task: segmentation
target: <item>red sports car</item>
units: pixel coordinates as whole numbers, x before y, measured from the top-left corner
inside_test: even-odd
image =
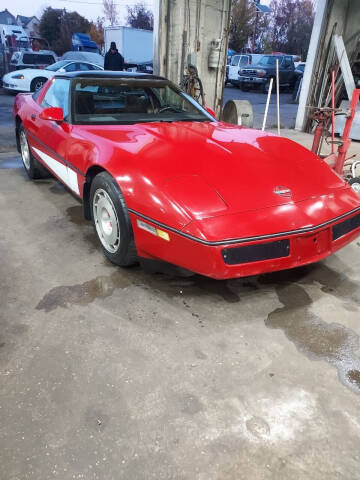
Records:
[[[77,72],[57,75],[35,94],[19,94],[16,98],[14,108],[18,145],[27,174],[34,179],[52,173],[83,201],[85,219],[91,219],[105,255],[113,263],[123,267],[144,259],[160,261],[218,279],[246,276],[294,267],[318,261],[354,240],[360,233],[360,197],[318,157],[292,141],[269,134],[216,121],[210,113],[166,79],[151,75],[117,72]]]

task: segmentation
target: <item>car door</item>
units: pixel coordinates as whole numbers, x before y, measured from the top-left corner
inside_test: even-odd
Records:
[[[238,80],[238,76],[239,64],[241,56],[242,55],[236,55],[232,57],[231,63],[229,67],[229,80]]]
[[[291,56],[285,56],[282,61],[281,68],[281,75],[282,77],[280,83],[285,84],[292,84],[294,79],[294,65],[293,60]]]
[[[72,169],[68,164],[67,159],[67,150],[71,128],[69,121],[69,102],[70,80],[65,78],[54,78],[45,95],[41,102],[39,111],[33,114],[32,118],[34,126],[31,133],[32,138],[31,145],[35,156],[67,186],[75,193],[79,195],[79,189],[76,169]],[[41,111],[51,107],[59,107],[63,109],[64,122],[58,122],[51,120],[46,120],[41,118]]]

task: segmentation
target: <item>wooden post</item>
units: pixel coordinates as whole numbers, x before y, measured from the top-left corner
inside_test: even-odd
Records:
[[[276,59],[276,79],[277,97],[277,125],[278,135],[280,135],[280,118],[279,91],[279,61],[280,60]]]

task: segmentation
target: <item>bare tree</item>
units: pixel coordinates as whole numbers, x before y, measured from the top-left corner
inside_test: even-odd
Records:
[[[105,17],[110,23],[111,26],[117,23],[118,21],[118,14],[116,6],[114,0],[103,0],[103,9]]]
[[[133,8],[127,6],[127,23],[130,27],[148,30],[153,30],[153,14],[151,10],[146,9],[145,5],[141,3],[137,3]]]

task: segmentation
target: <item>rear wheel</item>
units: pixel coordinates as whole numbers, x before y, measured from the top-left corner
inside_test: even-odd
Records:
[[[360,195],[360,177],[356,177],[349,180],[349,183],[351,187],[356,193]]]
[[[31,92],[35,92],[41,88],[45,84],[48,79],[43,77],[37,77],[32,80],[30,87]]]
[[[19,128],[19,139],[21,155],[24,167],[30,179],[37,179],[46,178],[50,176],[50,174],[36,159],[31,152],[27,139],[25,130],[22,123]]]
[[[92,182],[90,190],[90,203],[92,220],[98,238],[100,242],[105,256],[113,263],[120,266],[129,266],[137,262],[137,253],[131,224],[127,208],[124,199],[118,186],[114,179],[106,172],[102,172],[96,176]]]

